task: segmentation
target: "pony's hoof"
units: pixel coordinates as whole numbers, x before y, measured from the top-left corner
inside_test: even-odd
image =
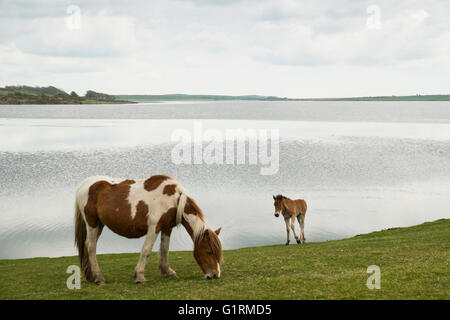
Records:
[[[103,285],[105,284],[105,280],[103,276],[101,274],[99,275],[98,275],[95,277],[93,282],[97,285]]]
[[[285,243],[286,246],[290,245],[289,244],[289,241]]]
[[[135,271],[135,278],[134,282],[137,284],[142,284],[146,282],[147,282],[147,281],[144,276],[143,273],[136,273]]]
[[[168,278],[178,278],[176,272],[172,269],[169,267],[161,267],[160,265],[160,270],[163,277]]]
[[[178,278],[178,277],[175,271],[171,270],[163,275],[167,278],[172,278],[174,279]]]
[[[297,244],[300,244],[301,242],[301,240],[296,240]]]
[[[149,281],[144,278],[138,278],[133,281],[137,284],[143,284]]]
[[[168,273],[164,274],[164,277],[169,278],[171,278],[175,279],[179,277],[177,276],[176,272],[172,272],[174,273]]]

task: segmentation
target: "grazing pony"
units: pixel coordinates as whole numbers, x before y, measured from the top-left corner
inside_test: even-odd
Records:
[[[75,211],[75,241],[78,251],[81,266],[87,280],[103,285],[105,281],[100,269],[96,257],[96,248],[97,242],[105,225],[117,234],[129,238],[138,238],[146,236],[134,274],[135,283],[142,283],[147,281],[144,276],[146,263],[158,234],[161,233],[161,239],[159,259],[159,267],[163,276],[177,278],[175,271],[170,268],[168,261],[168,253],[170,237],[173,227],[182,224],[194,242],[193,254],[206,279],[220,278],[220,264],[222,260],[222,247],[218,235],[221,229],[213,231],[208,224],[202,212],[194,200],[188,196],[178,182],[168,175],[155,175],[145,180],[118,180],[110,177],[100,176],[87,178],[81,183],[76,192]]]
[[[280,211],[283,216],[286,224],[287,240],[286,245],[288,245],[290,241],[289,235],[290,233],[290,228],[292,229],[295,238],[298,244],[306,241],[304,234],[304,223],[307,206],[306,202],[302,199],[292,200],[282,195],[273,196],[274,201],[275,213],[275,217],[279,217]],[[299,223],[301,231],[298,238],[295,232],[295,221],[296,217]]]

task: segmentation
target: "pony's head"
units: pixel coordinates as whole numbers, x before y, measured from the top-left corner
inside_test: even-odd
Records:
[[[278,217],[282,210],[283,206],[282,202],[285,197],[281,195],[276,195],[278,196],[273,195],[275,211],[275,217]]]
[[[204,274],[206,279],[215,279],[220,277],[220,264],[222,261],[222,248],[221,243],[218,237],[221,230],[221,227],[215,231],[208,228],[203,231],[195,240],[194,249],[194,256],[198,264],[202,270]]]

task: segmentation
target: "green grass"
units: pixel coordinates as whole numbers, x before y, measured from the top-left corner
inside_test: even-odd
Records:
[[[179,279],[166,279],[160,275],[157,265],[157,253],[151,255],[146,271],[147,284],[137,286],[133,281],[133,273],[139,254],[111,254],[98,256],[99,263],[107,282],[105,286],[97,286],[82,280],[81,290],[69,290],[66,286],[66,268],[72,264],[78,264],[78,257],[42,258],[11,260],[0,260],[0,299],[450,299],[450,219],[442,219],[437,221],[406,228],[398,228],[380,231],[347,239],[286,246],[278,245],[225,251],[221,279],[205,281],[190,252],[170,252],[171,267],[177,271]],[[369,290],[365,284],[370,275],[366,273],[368,265],[378,265],[381,269],[381,290]]]

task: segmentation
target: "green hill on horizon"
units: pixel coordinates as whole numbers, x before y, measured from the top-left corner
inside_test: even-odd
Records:
[[[72,91],[70,95],[64,91],[53,86],[41,87],[36,87],[26,86],[5,86],[4,88],[0,88],[0,104],[9,104],[13,105],[24,104],[104,104],[135,103],[131,101],[117,99],[115,96],[97,92],[90,90],[87,91],[85,96],[79,96],[76,92]]]
[[[160,95],[115,95],[116,98],[129,100],[139,102],[158,102],[181,101],[229,101],[236,100],[263,101],[285,101],[294,100],[284,97],[269,96],[251,95],[243,95],[237,96],[221,95],[183,94],[162,94]]]

